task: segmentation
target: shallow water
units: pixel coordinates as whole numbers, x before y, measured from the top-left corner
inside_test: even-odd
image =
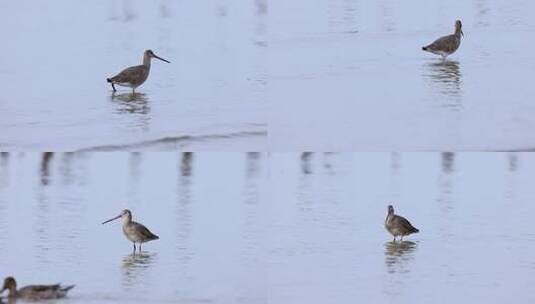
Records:
[[[266,263],[264,244],[264,219],[265,155],[256,153],[242,154],[186,154],[156,153],[143,154],[101,153],[69,154],[30,154],[3,154],[0,158],[0,246],[2,250],[0,268],[2,276],[14,275],[20,284],[64,282],[77,285],[63,303],[265,303]],[[132,210],[134,220],[142,223],[161,238],[143,245],[141,255],[132,256],[132,244],[123,236],[120,220],[102,225],[103,221],[117,215],[124,207]]]
[[[301,154],[289,153],[272,155],[270,160],[271,192],[269,236],[270,247],[269,286],[270,303],[475,303],[482,302],[501,303],[512,300],[518,303],[532,303],[535,299],[531,286],[535,283],[535,235],[533,228],[535,189],[532,184],[535,167],[535,154],[481,153],[385,153]],[[408,218],[421,232],[405,238],[403,243],[392,244],[392,238],[383,227],[387,206],[392,203],[397,213]]]
[[[535,64],[535,56],[530,51],[530,37],[535,34],[535,21],[532,17],[535,3],[529,0],[500,1],[492,0],[403,2],[387,0],[370,1],[352,0],[323,0],[319,1],[270,1],[269,98],[273,111],[269,121],[270,144],[276,149],[285,151],[396,150],[511,150],[532,149],[535,145],[534,122],[535,105],[532,101],[535,89],[531,84],[531,77]],[[465,36],[458,51],[449,57],[444,65],[439,57],[422,51],[421,47],[444,35],[453,33],[455,19],[462,19]]]
[[[499,304],[511,298],[520,304],[535,301],[531,288],[535,282],[535,234],[532,228],[535,194],[532,182],[535,169],[535,155],[518,153],[276,153],[272,154],[212,153],[177,154],[167,153],[12,154],[0,156],[0,219],[1,275],[15,275],[20,284],[58,282],[78,284],[64,303],[238,303],[372,303],[457,302],[481,302],[490,299]],[[134,217],[161,238],[143,245],[143,254],[132,256],[132,244],[123,236],[119,222],[100,224],[126,208],[132,209]],[[393,204],[397,213],[407,217],[421,232],[405,238],[403,243],[394,243],[383,227],[387,204]]]
[[[106,0],[77,3],[63,0],[51,2],[22,0],[0,2],[0,35],[9,43],[4,46],[0,60],[0,147],[4,150],[58,151],[87,150],[237,150],[264,150],[266,143],[267,121],[264,113],[266,77],[265,55],[267,47],[266,32],[267,4],[264,0],[248,1],[240,6],[225,0],[182,2],[172,1]],[[133,97],[128,88],[122,88],[114,95],[106,80],[126,67],[141,64],[144,49],[151,49],[172,64],[153,59],[149,78]]]

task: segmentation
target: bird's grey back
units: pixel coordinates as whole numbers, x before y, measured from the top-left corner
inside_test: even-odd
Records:
[[[136,84],[140,84],[144,82],[147,78],[149,73],[149,68],[143,65],[136,65],[138,66],[133,66],[125,69],[115,76],[109,79],[113,82],[122,83],[128,82]]]
[[[131,224],[134,229],[135,229],[137,233],[139,233],[141,238],[144,240],[151,240],[158,239],[158,236],[154,234],[147,228],[143,225],[141,224],[136,222],[132,222]]]
[[[407,219],[401,216],[397,215],[393,215],[393,217],[391,221],[392,225],[399,228],[400,229],[402,229],[404,233],[412,233],[420,231],[414,227]]]
[[[460,37],[454,34],[445,36],[439,38],[429,45],[425,47],[427,50],[434,51],[442,51],[450,53],[454,52],[459,46],[460,44]]]

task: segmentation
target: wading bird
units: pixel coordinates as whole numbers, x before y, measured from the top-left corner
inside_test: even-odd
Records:
[[[396,237],[401,235],[401,241],[404,236],[409,235],[413,233],[417,233],[420,231],[411,225],[412,224],[405,218],[401,216],[394,214],[394,209],[392,205],[388,205],[388,213],[385,222],[385,226],[386,230],[394,236],[394,242],[396,241]]]
[[[433,53],[434,54],[441,55],[443,60],[445,60],[447,56],[455,52],[459,48],[461,41],[461,34],[464,38],[464,34],[462,30],[462,24],[460,20],[456,20],[455,25],[455,31],[453,34],[441,37],[436,40],[432,43],[426,46],[422,47],[422,50]]]
[[[107,82],[110,83],[114,92],[116,91],[115,84],[122,86],[128,87],[132,88],[132,92],[135,93],[135,89],[145,82],[149,75],[151,64],[151,59],[154,58],[170,63],[170,62],[154,54],[153,50],[145,50],[143,58],[143,64],[126,68],[117,75],[110,78],[107,78]]]
[[[117,219],[122,218],[123,224],[123,232],[127,239],[133,242],[134,254],[136,250],[136,243],[140,244],[139,245],[139,252],[141,252],[141,244],[149,241],[159,239],[159,237],[151,232],[150,230],[143,225],[139,223],[132,221],[132,215],[130,210],[124,209],[119,215],[104,222],[101,224],[104,224]]]

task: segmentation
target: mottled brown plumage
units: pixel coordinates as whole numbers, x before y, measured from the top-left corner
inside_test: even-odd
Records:
[[[0,292],[1,293],[5,290],[9,290],[8,297],[10,299],[20,299],[32,301],[53,299],[57,299],[65,297],[68,291],[76,285],[62,286],[60,284],[48,285],[32,285],[26,286],[17,290],[17,284],[13,276],[5,278],[2,290]]]
[[[145,82],[150,72],[151,58],[154,58],[170,63],[170,62],[162,58],[155,55],[152,50],[145,50],[143,58],[143,65],[133,66],[125,69],[115,76],[107,78],[107,82],[111,83],[113,91],[116,92],[115,84],[132,88],[134,94],[136,88]]]
[[[132,215],[130,210],[125,209],[117,216],[102,223],[103,224],[114,220],[119,218],[123,218],[123,232],[127,239],[134,243],[133,244],[135,253],[136,247],[135,243],[139,243],[139,250],[141,253],[141,244],[149,241],[159,239],[159,237],[151,232],[150,230],[143,225],[139,223],[132,221]]]
[[[388,213],[385,222],[385,227],[387,231],[391,233],[394,237],[394,242],[397,236],[401,236],[401,241],[404,236],[409,235],[413,233],[417,233],[420,231],[411,225],[412,224],[405,218],[401,216],[394,214],[394,209],[392,205],[388,205]]]
[[[434,54],[442,55],[443,60],[449,55],[455,52],[459,48],[461,41],[461,35],[464,36],[462,29],[462,24],[460,20],[455,21],[455,30],[454,34],[444,36],[436,40],[432,43],[427,46],[422,47],[422,50],[430,52]]]

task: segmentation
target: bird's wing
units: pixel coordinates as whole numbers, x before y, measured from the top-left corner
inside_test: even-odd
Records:
[[[29,292],[40,292],[52,290],[57,290],[60,288],[60,284],[54,284],[52,285],[32,285],[26,286],[18,290],[22,293]]]
[[[453,35],[449,35],[439,38],[429,45],[425,47],[429,49],[429,50],[442,51],[446,51],[450,52],[454,50],[455,49],[456,41],[456,37]]]
[[[144,72],[144,68],[146,68],[142,65],[138,65],[140,66],[136,66],[130,67],[125,69],[115,76],[109,79],[113,82],[118,83],[122,83],[131,81],[131,79],[136,79],[141,77]]]
[[[140,232],[145,238],[150,239],[156,239],[159,237],[154,234],[147,228],[143,225],[139,223],[136,222],[132,222],[136,225],[136,230]]]
[[[71,289],[75,287],[77,285],[68,285],[66,286],[61,286],[61,291],[66,292]]]
[[[399,225],[405,230],[411,232],[417,232],[418,230],[405,218],[401,216],[396,216],[396,219]]]

